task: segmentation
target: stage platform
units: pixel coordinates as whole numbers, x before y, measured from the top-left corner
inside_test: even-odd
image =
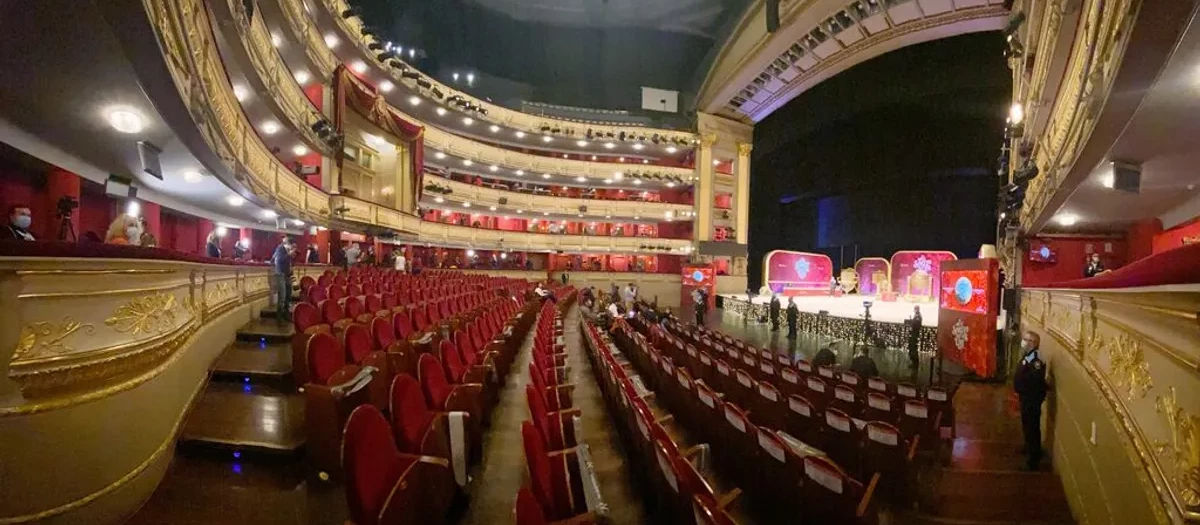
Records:
[[[828,311],[830,316],[849,319],[861,319],[864,312],[864,301],[872,301],[871,314],[872,320],[876,322],[898,324],[909,320],[913,315],[914,306],[920,307],[923,327],[937,328],[939,311],[937,302],[913,302],[900,299],[890,302],[879,301],[877,297],[852,294],[836,297],[825,295],[803,295],[794,297],[797,307],[802,313],[817,314],[822,310]],[[747,294],[720,294],[725,302],[735,301],[744,303],[749,299]],[[759,295],[752,300],[754,305],[768,305],[771,297]],[[787,297],[780,297],[781,309],[787,309]],[[996,325],[998,330],[1003,328],[1003,311]],[[732,309],[727,304],[725,310]]]

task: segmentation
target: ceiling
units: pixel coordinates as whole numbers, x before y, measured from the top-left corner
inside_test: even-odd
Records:
[[[1182,222],[1178,217],[1191,218],[1195,213],[1172,213],[1200,197],[1200,149],[1196,145],[1196,138],[1200,136],[1200,29],[1195,27],[1195,17],[1159,77],[1105,158],[1071,194],[1055,217],[1074,216],[1079,220],[1073,228],[1098,229],[1118,227],[1143,219],[1160,217],[1168,228]],[[1112,160],[1141,165],[1140,189],[1136,193],[1112,189]],[[1050,229],[1061,228],[1058,220],[1049,224]],[[1114,92],[1113,97],[1123,96]]]
[[[517,20],[565,26],[594,27],[640,27],[659,31],[685,33],[712,37],[723,12],[733,5],[740,3],[728,0],[466,0],[470,2]]]

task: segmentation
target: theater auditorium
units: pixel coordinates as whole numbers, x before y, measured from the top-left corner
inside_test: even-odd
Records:
[[[0,525],[806,524],[823,525],[1200,524],[1200,50],[1200,0],[7,0],[0,7],[0,290]]]

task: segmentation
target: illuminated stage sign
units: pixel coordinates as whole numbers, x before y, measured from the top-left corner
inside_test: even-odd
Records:
[[[946,261],[953,261],[957,259],[955,253],[943,251],[898,251],[891,257],[891,277],[892,291],[897,293],[909,300],[934,300],[941,285],[939,276],[941,264]]]
[[[855,264],[855,271],[858,277],[858,293],[865,295],[878,295],[880,286],[886,286],[890,281],[890,263],[886,259],[875,257],[859,259]]]
[[[821,254],[780,250],[776,250],[768,253],[764,259],[764,274],[765,282],[772,292],[788,295],[797,295],[829,292],[834,268],[829,257]]]
[[[996,371],[996,328],[999,305],[998,263],[996,259],[947,260],[941,264],[937,342],[944,359],[963,365],[982,377],[992,377]]]

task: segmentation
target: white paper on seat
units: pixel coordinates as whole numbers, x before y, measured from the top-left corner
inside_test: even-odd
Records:
[[[448,417],[451,451],[451,456],[453,472],[456,483],[461,487],[465,487],[467,483],[467,465],[468,459],[467,454],[466,431],[465,427],[468,414],[462,411],[451,411]]]
[[[766,432],[760,432],[758,435],[758,440],[760,447],[779,462],[786,462],[786,452],[776,442],[768,438]]]
[[[875,426],[871,426],[867,428],[868,438],[872,441],[891,446],[896,446],[898,443],[898,435],[894,432],[889,431]]]
[[[905,385],[899,385],[897,388],[897,393],[902,396],[907,397],[916,397],[917,393],[915,388]]]
[[[854,392],[846,389],[840,388],[835,388],[835,397],[839,400],[849,402],[854,402],[855,398]]]
[[[923,419],[928,417],[928,411],[926,406],[912,403],[905,403],[905,414],[914,417]]]
[[[931,389],[927,391],[926,395],[929,400],[938,401],[947,401],[947,395],[945,391],[938,389]]]
[[[789,408],[793,411],[797,413],[807,417],[811,417],[811,408],[809,405],[792,398],[789,398]]]
[[[842,432],[849,432],[851,423],[849,419],[838,415],[832,412],[826,412],[826,422],[831,427]]]
[[[875,409],[886,411],[890,411],[890,402],[885,398],[880,397],[876,396],[868,396],[868,406]]]
[[[582,482],[585,501],[588,510],[602,517],[607,516],[609,511],[607,504],[603,501],[595,471],[595,467],[590,457],[590,450],[586,444],[582,444],[576,450],[576,456],[580,472],[583,478]]]
[[[806,461],[805,464],[805,474],[811,479],[820,485],[835,493],[839,494],[843,493],[843,480],[837,473],[831,472],[820,466]]]

